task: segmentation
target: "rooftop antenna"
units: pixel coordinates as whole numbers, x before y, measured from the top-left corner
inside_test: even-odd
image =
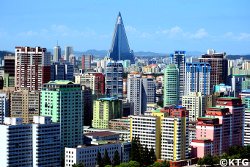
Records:
[[[58,39],[57,41],[57,47],[58,45]]]

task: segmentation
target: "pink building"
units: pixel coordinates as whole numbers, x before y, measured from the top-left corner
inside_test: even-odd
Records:
[[[219,155],[228,150],[229,147],[235,145],[243,145],[244,133],[243,129],[244,123],[244,108],[241,102],[241,98],[229,97],[222,97],[217,99],[216,103],[216,107],[208,108],[206,111],[205,117],[199,118],[196,126],[196,139],[191,141],[192,156],[200,158],[207,154],[215,155]]]
[[[219,124],[219,119],[217,118],[202,117],[197,119],[198,121],[196,125],[196,139],[192,140],[191,144],[192,152],[192,156],[197,157],[202,157],[207,154],[217,155],[221,154],[222,143],[221,135],[222,137],[222,126],[223,125]],[[211,142],[208,141],[210,140]],[[211,148],[210,146],[211,144]]]
[[[216,102],[216,107],[220,107],[229,108],[229,111],[232,115],[232,129],[231,133],[232,137],[232,143],[229,144],[232,145],[236,145],[243,146],[244,142],[244,130],[243,132],[244,126],[244,111],[245,109],[240,98],[234,97],[220,97],[222,98],[218,98]]]
[[[214,107],[206,109],[206,113],[205,116],[207,117],[214,118],[218,118],[219,120],[219,124],[223,125],[222,126],[222,146],[221,151],[222,153],[228,150],[228,149],[232,144],[232,114],[230,113],[228,108]],[[223,142],[223,141],[227,141],[228,142]]]
[[[193,141],[192,139],[192,144],[191,149],[192,147],[191,153],[193,157],[196,157],[201,158],[205,155],[209,155],[209,154],[211,155],[212,154],[213,146],[212,141],[209,139],[194,139]]]

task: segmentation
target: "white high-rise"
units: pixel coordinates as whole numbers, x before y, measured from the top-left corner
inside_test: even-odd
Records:
[[[35,116],[33,124],[23,124],[21,118],[15,118],[5,117],[4,124],[0,124],[0,130],[2,135],[0,137],[0,166],[32,166],[36,167],[40,166],[47,167],[52,166],[59,167],[60,165],[60,124],[56,123],[51,123],[51,118],[47,117]]]
[[[59,47],[58,45],[54,47],[53,61],[54,62],[58,62],[61,58],[61,50],[60,45]]]
[[[155,103],[156,93],[156,89],[155,80],[152,78],[142,78],[141,74],[137,73],[132,73],[128,75],[127,84],[127,97],[129,102],[133,104],[133,114],[135,115],[139,115],[143,114],[146,110],[147,108],[147,104],[150,104]]]
[[[64,60],[68,61],[69,63],[69,56],[73,54],[73,47],[67,46],[65,48]]]

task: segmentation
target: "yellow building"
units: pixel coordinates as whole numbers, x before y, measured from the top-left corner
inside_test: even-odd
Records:
[[[92,126],[95,128],[100,128],[105,129],[109,127],[109,120],[119,118],[123,117],[122,116],[122,100],[118,100],[120,99],[113,97],[110,97],[106,98],[100,98],[94,101],[93,104],[93,115]]]
[[[181,160],[188,158],[188,142],[189,144],[188,135],[188,119],[186,116],[187,112],[184,107],[166,107],[162,109],[153,110],[150,116],[141,115],[139,116],[130,116],[130,139],[132,140],[133,137],[138,136],[142,145],[145,146],[146,144],[148,148],[154,147],[157,159],[168,160],[176,161]]]

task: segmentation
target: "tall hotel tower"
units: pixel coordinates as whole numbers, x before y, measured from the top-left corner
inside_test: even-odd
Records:
[[[207,51],[207,54],[202,55],[202,58],[199,58],[200,63],[201,62],[205,62],[209,63],[211,67],[210,78],[210,90],[212,93],[213,89],[213,86],[222,83],[226,84],[227,80],[228,68],[228,60],[225,58],[226,54],[227,53],[216,53],[214,49],[213,51],[212,49]]]
[[[179,84],[179,101],[181,101],[183,94],[184,96],[185,84],[185,70],[186,56],[186,52],[184,51],[175,51],[175,53],[171,55],[170,56],[171,60],[171,64],[175,64],[177,67],[179,71],[178,72],[179,78],[178,76]]]
[[[123,21],[120,12],[119,12],[115,26],[111,48],[108,53],[110,58],[115,61],[122,60],[130,60],[131,64],[134,64],[134,55],[132,49],[131,51],[128,42],[128,41],[123,23]]]
[[[205,63],[186,63],[186,68],[185,83],[186,81],[185,88],[185,95],[189,95],[191,91],[192,92],[200,92],[204,95],[209,95],[210,93],[210,75],[211,67],[209,63],[203,62]]]
[[[56,45],[58,46],[55,46],[53,50],[54,50],[53,58],[53,62],[58,62],[61,58],[61,50],[60,46]]]
[[[164,104],[163,104],[164,106],[173,105],[173,104],[178,105],[179,103],[179,71],[175,64],[171,64],[167,66],[164,72]]]
[[[50,81],[50,55],[46,50],[46,48],[37,47],[33,48],[29,47],[16,47],[15,50],[15,77],[16,75],[15,82],[15,86],[18,91],[21,87],[26,87],[30,89],[28,90],[40,90],[42,86],[42,84],[46,83]]]

